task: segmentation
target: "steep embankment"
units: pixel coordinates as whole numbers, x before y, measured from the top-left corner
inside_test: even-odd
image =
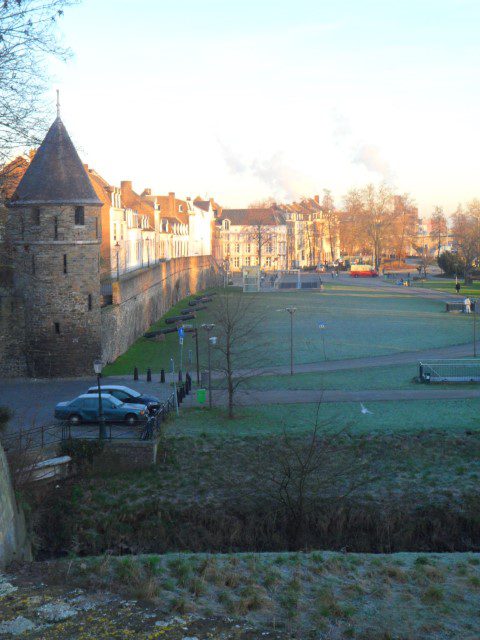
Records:
[[[24,518],[16,503],[10,476],[8,463],[4,451],[0,444],[0,569],[4,568],[8,563],[15,559],[24,559],[28,554],[28,548]]]

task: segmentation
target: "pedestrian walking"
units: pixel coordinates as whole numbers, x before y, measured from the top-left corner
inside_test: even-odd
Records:
[[[455,289],[458,295],[460,292],[460,283],[457,282],[455,285]]]
[[[470,314],[471,312],[471,301],[469,297],[467,296],[464,301],[465,313]]]

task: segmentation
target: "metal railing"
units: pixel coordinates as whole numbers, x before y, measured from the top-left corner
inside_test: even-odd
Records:
[[[50,445],[73,439],[83,439],[92,440],[99,439],[99,424],[82,424],[75,427],[67,422],[62,422],[53,425],[43,426],[30,429],[21,429],[14,433],[7,434],[1,437],[1,443],[6,451],[20,450],[24,451],[29,450],[42,449]],[[137,424],[134,428],[128,427],[123,423],[106,423],[106,441],[117,440],[149,440],[160,434],[162,425],[172,411],[176,411],[176,403],[177,399],[173,391],[168,399],[160,405],[159,409],[150,415],[145,424]]]
[[[419,378],[421,382],[432,383],[446,382],[459,383],[480,382],[480,359],[445,359],[443,360],[431,360],[427,362],[419,362]]]

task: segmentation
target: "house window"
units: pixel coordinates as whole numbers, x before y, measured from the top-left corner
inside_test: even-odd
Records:
[[[92,294],[88,294],[88,310],[91,311],[92,309]]]
[[[67,254],[63,254],[63,273],[66,274],[67,274]]]
[[[60,334],[60,323],[58,322],[54,322],[54,330],[56,334]]]
[[[245,266],[250,266],[250,257],[246,257],[244,261]]]
[[[239,257],[235,257],[234,260],[234,266],[238,268],[240,265],[240,259]]]
[[[41,225],[40,224],[40,208],[38,207],[36,207],[32,209],[32,225],[37,226]]]
[[[235,243],[235,251],[236,253],[240,253],[240,245],[239,243]]]
[[[55,216],[54,221],[54,239],[57,240],[58,240],[58,218],[59,217]]]
[[[225,230],[229,230],[230,228],[230,221],[228,220],[224,220],[224,228]]]
[[[267,267],[271,267],[272,262],[271,261],[271,257],[267,257],[265,263]]]
[[[272,244],[270,241],[267,245],[267,251],[268,253],[272,253]]]
[[[248,243],[246,245],[246,253],[250,253],[251,251],[251,245],[252,244]]]
[[[117,239],[117,225],[115,222],[113,225],[113,240],[116,241]]]
[[[85,224],[84,210],[84,206],[78,206],[76,207],[75,208],[75,225],[82,226]]]

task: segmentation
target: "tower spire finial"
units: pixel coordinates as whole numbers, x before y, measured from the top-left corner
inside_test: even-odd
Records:
[[[60,117],[60,108],[59,89],[56,90],[57,96],[57,101],[56,105],[57,111],[57,117]]]

